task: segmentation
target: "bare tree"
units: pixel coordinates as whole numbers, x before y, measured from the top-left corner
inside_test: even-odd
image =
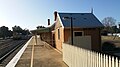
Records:
[[[102,22],[103,23],[105,27],[110,27],[115,26],[116,22],[116,21],[117,20],[112,17],[107,17],[103,19]]]
[[[115,19],[112,17],[105,17],[102,21],[103,25],[105,26],[104,31],[105,29],[108,33],[109,32],[113,34],[114,32],[113,25],[114,27],[116,23],[116,19]]]

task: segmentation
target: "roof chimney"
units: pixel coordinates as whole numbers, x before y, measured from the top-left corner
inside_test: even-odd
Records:
[[[54,14],[54,21],[56,21],[57,17],[57,11],[55,11]]]
[[[91,8],[91,12],[93,15],[93,8]]]
[[[48,19],[48,27],[50,24],[50,19]]]

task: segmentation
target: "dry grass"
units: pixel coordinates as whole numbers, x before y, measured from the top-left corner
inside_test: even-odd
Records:
[[[113,36],[102,36],[102,39],[105,40],[119,40],[120,42],[120,37],[116,36],[117,37]]]
[[[102,43],[107,41],[110,42],[114,43],[116,46],[116,47],[120,47],[120,37],[115,37],[114,39],[114,36],[101,36],[102,42]]]

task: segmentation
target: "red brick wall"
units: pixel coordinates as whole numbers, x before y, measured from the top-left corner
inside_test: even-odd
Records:
[[[84,36],[91,36],[91,42],[92,40],[91,44],[92,50],[99,51],[100,51],[101,47],[101,41],[100,30],[96,28],[97,29],[93,28],[95,29],[82,29],[78,28],[80,29],[74,29],[74,31],[83,31],[84,32]],[[70,36],[71,36],[70,33],[70,29],[65,29],[64,32],[64,42],[67,42]]]
[[[56,48],[61,51],[62,51],[62,44],[64,40],[63,29],[61,26],[59,29],[58,27],[55,31],[55,40]],[[60,31],[60,39],[58,39],[58,28]]]
[[[46,42],[51,45],[52,45],[52,33],[50,32],[44,32],[46,33],[41,33],[40,35],[42,40]]]

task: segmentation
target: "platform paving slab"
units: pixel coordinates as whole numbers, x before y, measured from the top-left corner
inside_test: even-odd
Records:
[[[34,49],[33,62],[33,67],[69,67],[63,62],[62,58],[62,54],[61,54],[52,48],[46,43],[43,41],[42,42],[38,36],[37,38],[37,42],[34,37],[31,42],[29,44],[27,48],[18,62],[16,66],[17,67],[30,67],[31,63],[32,48],[33,44],[34,45]]]

